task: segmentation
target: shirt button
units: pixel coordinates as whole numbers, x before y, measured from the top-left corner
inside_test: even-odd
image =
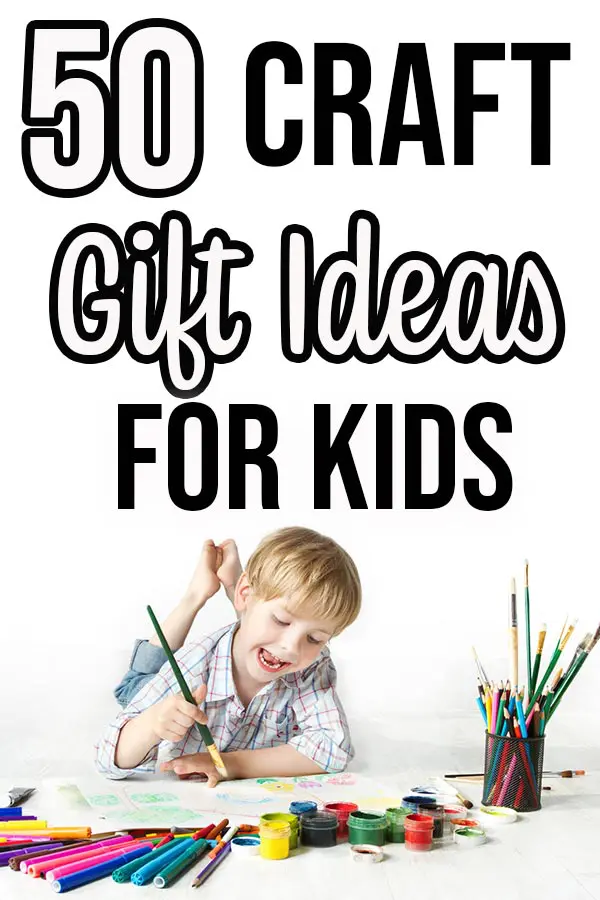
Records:
[[[238,709],[237,714],[238,718],[243,718],[245,714],[245,713],[244,709],[240,709],[242,708]]]

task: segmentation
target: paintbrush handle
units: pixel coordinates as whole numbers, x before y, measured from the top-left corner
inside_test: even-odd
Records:
[[[542,692],[544,687],[557,663],[562,651],[558,647],[554,653],[550,662],[533,695],[530,699],[526,714],[529,715],[535,703]]]
[[[509,646],[511,666],[511,683],[513,686],[518,684],[518,627],[511,627],[509,630]]]
[[[148,605],[147,610],[160,642],[170,664],[175,677],[186,701],[196,706],[197,705],[176,661],[172,651],[167,642],[161,628],[151,607]],[[199,731],[202,739],[217,769],[222,773],[226,771],[209,728],[205,725],[197,722],[195,724]]]
[[[586,659],[587,659],[588,653],[583,653],[578,661],[572,669],[568,676],[564,679],[555,695],[554,699],[550,708],[546,713],[546,724],[548,723],[566,691],[578,673]]]

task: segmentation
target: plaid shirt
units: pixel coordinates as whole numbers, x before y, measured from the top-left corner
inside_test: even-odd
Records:
[[[280,677],[266,684],[244,708],[236,693],[232,669],[232,641],[238,622],[195,643],[190,643],[175,653],[181,671],[192,693],[203,683],[207,683],[207,696],[201,707],[207,714],[209,728],[220,752],[244,749],[257,749],[289,744],[328,772],[342,772],[354,755],[345,714],[335,689],[337,674],[328,649],[324,647],[316,661],[303,670]],[[97,747],[96,766],[101,773],[111,778],[125,778],[132,773],[154,772],[159,750],[168,758],[205,751],[205,746],[194,726],[178,743],[162,742],[152,747],[146,757],[134,769],[120,769],[115,764],[115,748],[123,725],[179,688],[168,661],[153,678],[145,683],[124,710],[113,720]]]

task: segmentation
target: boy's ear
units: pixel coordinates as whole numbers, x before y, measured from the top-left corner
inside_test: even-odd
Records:
[[[234,607],[239,613],[244,612],[247,607],[251,592],[247,574],[244,571],[238,580],[235,590],[234,601]]]

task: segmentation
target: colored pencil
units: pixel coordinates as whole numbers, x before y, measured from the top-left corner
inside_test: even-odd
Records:
[[[181,691],[186,701],[196,706],[193,696],[182,674],[151,607],[148,605],[147,610],[160,642],[170,664]],[[196,726],[219,775],[223,778],[227,778],[227,772],[213,738],[209,728],[206,725],[196,722]]]
[[[529,692],[530,697],[535,692],[541,659],[546,636],[547,628],[545,622],[541,627],[538,637],[536,652],[533,669],[531,680],[531,684]]]
[[[485,725],[487,730],[487,715],[486,708],[480,696],[476,697],[476,701],[480,709],[481,714]]]
[[[497,717],[498,713],[499,697],[500,692],[498,687],[495,684],[492,697],[492,700],[491,729],[490,730],[492,734],[496,732]]]
[[[210,860],[206,866],[200,871],[192,883],[192,887],[199,887],[210,875],[214,870],[223,860],[231,850],[231,843],[229,842],[223,846],[222,850],[217,856]]]

